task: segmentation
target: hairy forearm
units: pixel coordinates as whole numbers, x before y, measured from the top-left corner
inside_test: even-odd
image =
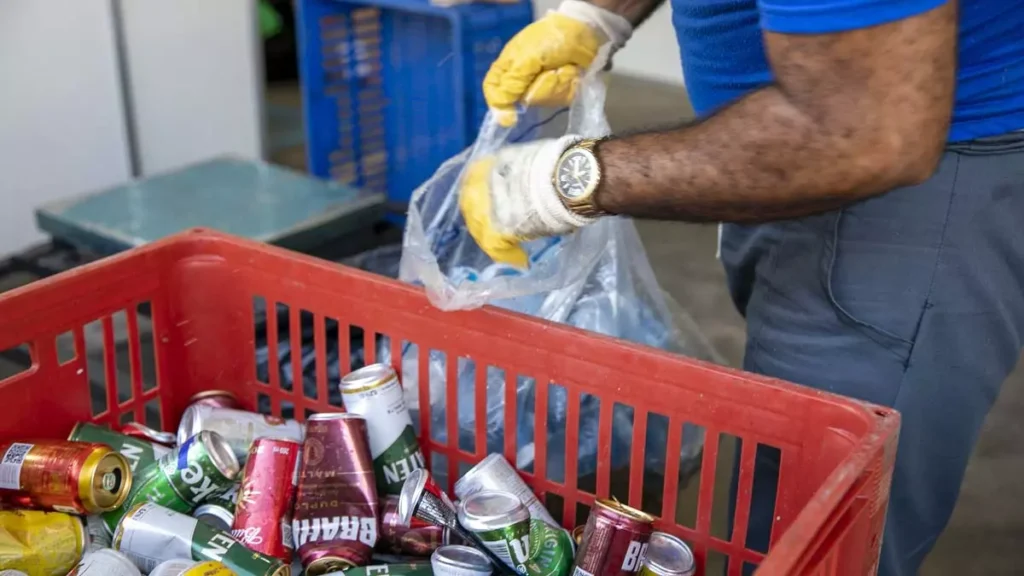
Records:
[[[632,23],[635,28],[646,20],[657,8],[663,4],[665,0],[588,0],[591,4],[610,11],[624,17]]]

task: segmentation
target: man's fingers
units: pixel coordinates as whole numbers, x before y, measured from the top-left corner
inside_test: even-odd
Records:
[[[571,103],[575,95],[581,71],[579,67],[572,65],[566,65],[553,70],[545,71],[539,74],[534,81],[528,88],[523,98],[523,102],[529,106],[563,106]]]

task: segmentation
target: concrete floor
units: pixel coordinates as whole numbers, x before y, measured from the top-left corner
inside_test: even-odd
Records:
[[[1019,366],[1006,383],[995,407],[989,416],[962,486],[959,503],[950,524],[920,573],[929,576],[983,574],[988,576],[1024,573],[1024,462],[1024,421],[1019,417],[1024,411],[1024,368]],[[662,222],[640,222],[639,228],[653,266],[664,289],[685,306],[727,362],[738,366],[742,358],[745,334],[744,323],[735,311],[725,289],[724,275],[715,257],[716,227]],[[678,90],[619,77],[612,81],[607,110],[615,131],[669,125],[685,121],[690,115],[685,93]]]

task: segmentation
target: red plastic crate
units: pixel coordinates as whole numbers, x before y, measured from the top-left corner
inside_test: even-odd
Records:
[[[535,473],[523,475],[543,500],[551,493],[561,497],[566,528],[585,522],[576,509],[608,494],[612,404],[633,407],[634,422],[628,497],[630,505],[641,506],[645,428],[651,413],[669,417],[668,458],[659,528],[684,538],[694,549],[700,574],[711,551],[729,557],[729,574],[740,574],[743,562],[760,563],[759,574],[863,574],[875,572],[899,428],[899,416],[894,411],[494,309],[446,314],[433,308],[418,288],[279,249],[199,229],[50,278],[0,296],[0,351],[28,345],[34,366],[0,383],[0,404],[3,408],[2,438],[65,437],[76,421],[87,420],[113,425],[143,418],[147,408],[158,408],[162,427],[174,429],[190,395],[208,388],[229,389],[254,405],[259,394],[270,396],[276,414],[284,401],[293,403],[300,418],[309,411],[328,411],[326,370],[318,370],[318,401],[256,379],[253,298],[290,306],[291,341],[299,342],[299,311],[313,313],[317,366],[325,366],[325,319],[336,319],[346,335],[349,324],[364,327],[371,362],[376,334],[389,334],[394,359],[403,340],[418,344],[419,386],[427,387],[427,349],[476,361],[476,454],[427,440],[422,443],[428,460],[444,454],[451,479],[461,467],[483,458],[484,366],[501,367],[510,383],[520,374],[567,387],[569,400],[566,478],[575,479],[579,396],[587,393],[601,398],[600,443],[596,495],[546,477],[545,418],[537,418]],[[779,447],[782,455],[771,548],[766,557],[744,548],[755,448],[758,443]],[[719,440],[723,433],[741,438],[739,489],[732,537],[728,542],[710,533]],[[703,426],[707,432],[694,526],[677,524],[678,458],[683,421]],[[92,414],[83,326],[99,320],[104,348],[105,412]],[[113,317],[127,321],[129,381],[117,383]],[[146,366],[139,338],[140,304],[150,309],[156,366]],[[73,338],[77,354],[72,358],[58,358],[57,337]],[[506,430],[514,429],[514,386],[507,386]],[[548,386],[537,385],[536,413],[547,414]],[[447,390],[454,398],[456,362],[448,362]],[[505,455],[514,462],[515,437],[506,433]],[[269,315],[270,346],[277,346],[274,314]],[[155,371],[156,385],[145,389],[143,371]],[[422,410],[421,425],[429,438],[428,410]],[[448,439],[455,439],[455,418],[448,418]],[[291,366],[301,383],[301,365]]]

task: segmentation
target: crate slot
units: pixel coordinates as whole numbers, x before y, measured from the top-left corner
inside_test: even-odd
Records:
[[[254,371],[256,382],[269,386],[270,377],[268,335],[269,318],[267,318],[267,302],[264,297],[257,295],[252,297],[252,313],[254,328]]]
[[[478,398],[477,390],[486,390],[485,370],[478,370],[476,364],[468,358],[461,356],[457,358],[457,382],[458,392],[454,398],[449,397],[446,404],[456,407],[457,419],[459,424],[458,441],[457,445],[460,450],[471,453],[475,453],[478,446],[483,446],[486,442],[483,436],[484,429],[478,430],[482,433],[478,439],[475,430],[466,430],[466,424],[472,424],[477,413],[476,408],[478,401],[481,407],[487,402],[485,398]],[[482,421],[486,422],[486,417],[484,413]]]
[[[107,388],[106,371],[104,365],[103,327],[102,321],[97,320],[87,323],[83,328],[86,384],[89,390],[91,408],[93,417],[106,414],[110,406]]]
[[[706,486],[701,485],[698,518],[704,515],[706,507],[710,507],[710,535],[724,541],[731,540],[733,524],[731,512],[735,509],[735,497],[737,461],[742,451],[742,440],[730,433],[722,433],[718,435],[715,460],[712,464],[714,472],[710,489],[714,497],[709,501],[705,497]],[[704,466],[710,464],[706,456]],[[700,480],[705,483],[705,476]]]
[[[152,303],[148,301],[143,301],[135,306],[135,315],[138,331],[139,366],[142,392],[146,394],[159,386],[157,366],[158,361],[154,336],[156,330]]]
[[[663,441],[667,436],[667,432],[669,428],[669,417],[652,411],[646,418],[646,426],[637,426],[634,431],[646,429],[643,440],[644,448],[644,456],[639,465],[642,470],[642,488],[640,509],[656,517],[671,516],[664,514],[667,458],[667,441]],[[636,468],[638,460],[638,456],[634,454],[631,460],[631,468]]]
[[[69,364],[78,358],[78,353],[75,346],[73,333],[69,330],[58,335],[55,339],[55,345],[57,353],[58,364],[62,366]],[[2,380],[3,376],[0,376],[0,380]]]
[[[143,424],[151,428],[158,430],[165,430],[165,423],[162,414],[162,408],[159,399],[155,398],[146,402],[144,406],[144,417]]]
[[[514,456],[508,460],[518,469],[531,473],[535,470],[534,462],[535,458],[536,410],[535,394],[530,392],[535,389],[535,379],[528,376],[518,375],[516,379],[516,385],[513,389],[515,396],[516,413],[517,417],[506,429],[506,434],[513,434],[516,442]]]
[[[566,466],[568,437],[569,431],[568,426],[551,427],[550,422],[562,422],[568,398],[568,393],[566,387],[554,382],[547,384],[547,396],[548,400],[547,409],[544,415],[547,440],[546,478],[552,482],[562,484],[566,484]]]
[[[674,510],[675,523],[695,530],[697,523],[697,511],[704,477],[703,473],[705,453],[698,453],[693,461],[682,462],[679,458],[671,458],[666,473],[666,500],[664,508],[667,514]],[[705,429],[698,425],[683,423],[673,420],[669,428],[669,439],[666,449],[667,454],[679,454],[684,443],[689,443],[692,435],[705,436]],[[707,466],[713,476],[715,467],[713,463]]]
[[[113,331],[112,335],[113,339],[108,344],[113,348],[114,370],[117,388],[118,405],[122,405],[131,400],[134,396],[132,388],[132,364],[130,356],[132,345],[128,324],[128,315],[123,309],[111,315],[111,324]]]
[[[32,350],[30,344],[24,343],[0,351],[0,385],[9,380],[13,380],[15,376],[31,371],[35,363]]]
[[[780,470],[778,465],[782,456],[782,449],[768,444],[758,443],[754,457],[757,465],[753,469],[751,496],[751,501],[765,503],[764,509],[760,511],[751,510],[748,525],[769,526],[768,530],[764,532],[769,538],[765,541],[758,541],[754,532],[748,530],[744,543],[746,548],[764,554],[768,552],[769,544],[774,537],[775,528],[779,517],[777,509],[778,499],[778,491],[780,484]]]

